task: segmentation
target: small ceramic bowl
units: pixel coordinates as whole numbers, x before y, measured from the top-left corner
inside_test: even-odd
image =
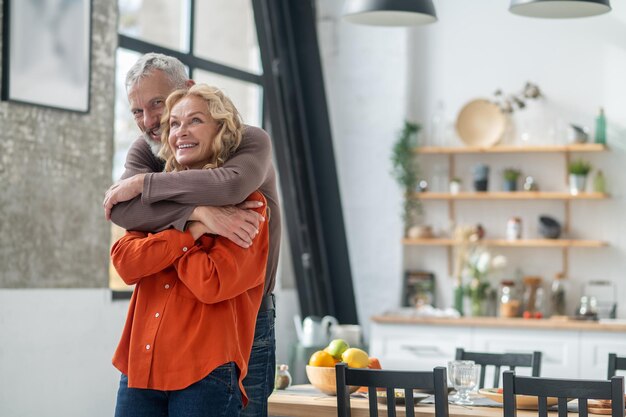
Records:
[[[548,216],[539,216],[539,231],[542,236],[547,239],[558,239],[561,234],[561,226],[559,222],[553,218]]]

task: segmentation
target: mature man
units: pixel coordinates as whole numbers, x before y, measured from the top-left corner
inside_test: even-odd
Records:
[[[258,202],[239,204],[257,188],[266,196],[268,206],[270,245],[267,267],[264,298],[257,319],[253,348],[244,385],[250,400],[242,416],[267,416],[267,398],[273,390],[275,366],[275,340],[274,331],[275,307],[272,292],[274,287],[280,240],[280,217],[275,172],[272,162],[270,137],[261,129],[246,125],[241,143],[235,154],[220,168],[205,170],[193,170],[171,173],[163,173],[163,161],[156,157],[160,144],[160,121],[167,96],[174,90],[191,86],[194,82],[188,79],[183,64],[177,59],[160,54],[150,53],[141,57],[127,73],[126,88],[132,114],[142,134],[133,144],[128,153],[123,178],[108,190],[103,203],[106,217],[125,229],[154,232],[173,227],[183,231],[188,221],[201,221],[214,233],[225,237],[244,248],[252,245],[261,219],[255,211],[247,209],[262,203]]]

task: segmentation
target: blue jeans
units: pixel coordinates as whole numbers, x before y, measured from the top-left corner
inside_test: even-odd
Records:
[[[115,417],[212,417],[217,416],[238,417],[242,406],[242,398],[238,383],[238,371],[234,362],[229,362],[213,370],[208,376],[184,389],[171,391],[164,391],[148,389],[128,388],[128,377],[122,373],[116,404]]]
[[[258,313],[255,331],[254,341],[249,362],[248,373],[244,379],[243,384],[249,399],[248,404],[241,413],[241,417],[268,417],[268,407],[267,400],[274,388],[275,361],[275,332],[274,328],[275,318],[275,310],[269,309]]]

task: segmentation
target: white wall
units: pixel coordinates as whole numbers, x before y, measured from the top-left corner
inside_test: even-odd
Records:
[[[439,101],[444,101],[447,121],[452,125],[460,108],[473,98],[489,98],[498,87],[510,93],[519,92],[527,80],[538,84],[546,96],[544,100],[530,103],[526,110],[514,113],[512,137],[525,130],[534,144],[563,141],[564,127],[571,122],[591,127],[599,106],[605,106],[609,123],[609,153],[582,155],[605,172],[612,198],[606,201],[571,202],[572,236],[608,240],[611,247],[604,249],[575,249],[570,252],[570,309],[574,308],[584,282],[590,279],[612,279],[618,287],[618,300],[626,300],[623,272],[626,268],[624,228],[626,174],[621,167],[626,158],[626,77],[626,3],[613,1],[613,11],[605,16],[565,21],[522,18],[509,13],[505,2],[489,0],[437,0],[435,4],[440,22],[420,28],[382,28],[352,25],[339,20],[342,2],[319,0],[319,31],[353,275],[361,321],[366,325],[370,316],[399,306],[402,272],[405,267],[434,270],[437,274],[440,305],[450,305],[452,280],[448,277],[446,249],[424,247],[403,249],[400,244],[402,229],[400,218],[401,195],[390,175],[390,150],[405,117],[423,124],[426,129]],[[456,204],[460,223],[482,222],[491,236],[503,236],[507,219],[513,215],[522,216],[525,236],[537,236],[537,215],[545,213],[563,220],[565,205],[561,202],[484,203],[468,202]],[[521,167],[526,175],[534,175],[544,189],[565,189],[565,164],[563,155],[494,155],[485,157],[463,156],[457,158],[457,173],[468,178],[472,164],[482,161],[492,165],[492,185],[498,187],[501,169],[508,166]],[[502,249],[512,266],[499,277],[512,276],[517,265],[525,274],[539,274],[549,281],[561,268],[561,250]],[[440,233],[448,228],[446,203],[426,202],[427,219]],[[425,172],[447,171],[446,157],[434,156],[420,159]],[[622,303],[617,315],[626,318],[626,303]],[[450,137],[448,144],[461,144],[456,138]],[[431,184],[438,182],[428,173]]]
[[[98,417],[113,416],[119,373],[110,363],[124,323],[128,301],[111,302],[111,292],[106,289],[1,289],[0,297],[0,416],[13,417]]]
[[[110,362],[120,337],[126,316],[128,301],[112,301],[110,289],[0,289],[0,417],[113,417],[119,378],[119,373]],[[277,363],[288,363],[288,344],[282,341],[294,339],[292,317],[298,305],[294,290],[278,290],[277,291],[277,310],[281,316],[277,319]]]

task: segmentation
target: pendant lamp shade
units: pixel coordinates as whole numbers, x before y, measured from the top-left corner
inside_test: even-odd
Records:
[[[352,23],[377,26],[411,26],[422,25],[435,22],[437,18],[432,0],[346,0],[344,8],[343,16],[345,20]]]
[[[595,16],[611,11],[610,0],[511,0],[509,11],[515,14],[528,17],[547,18],[573,18]]]

